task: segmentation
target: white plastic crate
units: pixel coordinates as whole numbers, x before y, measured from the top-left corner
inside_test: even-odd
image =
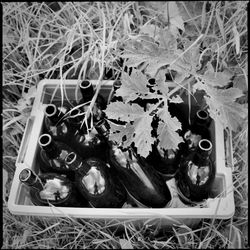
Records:
[[[16,163],[16,169],[9,197],[8,206],[11,213],[21,215],[65,217],[71,216],[77,218],[110,219],[115,219],[121,221],[148,222],[155,223],[167,226],[175,224],[183,223],[189,226],[195,225],[203,218],[208,218],[227,219],[233,216],[235,208],[233,192],[232,171],[232,149],[231,134],[224,131],[222,126],[219,121],[213,121],[210,127],[212,134],[212,140],[213,145],[212,160],[214,160],[216,165],[216,178],[212,190],[212,198],[209,198],[202,206],[190,207],[183,204],[178,197],[175,185],[175,179],[167,180],[167,185],[169,186],[173,199],[170,207],[161,208],[90,208],[33,206],[29,197],[28,188],[19,181],[19,173],[26,167],[33,169],[37,173],[39,173],[39,166],[36,160],[37,155],[40,149],[38,143],[38,139],[41,134],[44,116],[44,107],[52,100],[61,100],[61,92],[60,85],[63,86],[65,94],[69,100],[80,98],[80,93],[76,91],[77,80],[50,80],[46,79],[41,81],[38,85],[37,93],[29,119],[28,119]],[[101,94],[107,98],[112,87],[113,81],[103,81],[102,84]],[[95,85],[97,81],[90,81]]]

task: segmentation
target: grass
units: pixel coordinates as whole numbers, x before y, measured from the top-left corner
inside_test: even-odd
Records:
[[[9,178],[6,184],[6,198],[9,192],[15,170],[15,163],[25,126],[30,113],[37,83],[44,78],[71,79],[96,79],[100,81],[99,88],[103,79],[116,79],[123,69],[119,62],[119,50],[131,36],[137,36],[140,27],[147,23],[164,24],[164,14],[161,10],[161,3],[157,2],[65,2],[52,6],[43,2],[34,2],[30,4],[26,2],[3,2],[2,6],[3,10],[3,82],[2,86],[3,102],[3,167],[8,173]],[[124,224],[124,230],[115,232],[110,228],[110,224],[117,225],[116,221],[77,220],[70,218],[42,218],[12,215],[8,210],[5,199],[3,201],[3,249],[43,248],[48,249],[59,248],[63,249],[86,248],[216,248],[249,248],[248,241],[248,163],[247,159],[248,143],[247,120],[233,135],[233,153],[234,165],[233,170],[234,192],[236,211],[233,217],[228,220],[215,220],[203,219],[197,228],[193,229],[184,225],[175,228],[171,231],[163,231],[158,228],[144,225],[136,229],[132,223]],[[236,85],[247,93],[248,89],[247,72],[248,57],[246,1],[228,1],[211,3],[209,12],[205,12],[206,5],[202,2],[179,2],[178,7],[185,23],[185,32],[191,37],[197,38],[202,32],[206,38],[204,42],[213,52],[217,52],[216,65],[218,69],[223,65],[236,74]],[[238,101],[247,106],[247,95]]]

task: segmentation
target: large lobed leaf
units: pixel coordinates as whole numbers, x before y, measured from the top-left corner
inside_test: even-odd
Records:
[[[138,154],[146,158],[152,149],[152,146],[155,142],[156,138],[152,136],[152,123],[154,115],[158,116],[160,120],[160,125],[157,129],[160,146],[164,149],[174,149],[178,148],[178,144],[183,141],[177,132],[177,131],[181,129],[181,124],[176,117],[171,117],[171,116],[168,110],[168,101],[178,103],[182,102],[181,96],[177,95],[173,97],[169,98],[169,89],[168,84],[165,80],[165,74],[162,70],[157,76],[156,83],[153,88],[155,92],[151,93],[148,86],[148,80],[144,74],[137,70],[133,70],[131,74],[123,73],[121,78],[122,83],[121,87],[117,90],[116,95],[121,96],[125,99],[125,102],[114,102],[109,104],[106,109],[105,112],[108,118],[126,122],[126,125],[120,125],[110,122],[110,139],[117,142],[120,145],[125,148],[129,147],[133,143],[137,150]],[[138,97],[145,99],[143,100],[155,98],[156,103],[152,104],[149,103],[147,111],[137,104],[129,102],[127,101],[132,101]]]
[[[147,66],[146,73],[153,77],[154,77],[159,69],[164,66],[171,64],[178,56],[174,53],[177,48],[176,41],[175,37],[171,33],[169,29],[161,30],[159,37],[160,45],[156,44],[153,39],[149,41],[147,40],[141,40],[140,42],[136,41],[130,42],[129,46],[126,48],[122,56],[123,58],[128,59],[125,64],[129,67],[136,67],[143,63]]]
[[[122,102],[113,102],[115,103],[110,103],[104,111],[110,120],[111,119],[116,119],[127,122],[135,120],[138,116],[142,116],[144,112],[143,108],[137,104],[126,104]]]
[[[149,112],[144,112],[140,114],[135,118],[134,116],[134,120],[132,124],[128,122],[126,125],[115,125],[117,124],[111,122],[109,123],[111,128],[110,131],[110,140],[117,142],[117,143],[125,148],[129,147],[134,142],[135,146],[137,147],[137,151],[141,156],[146,157],[147,157],[152,148],[152,144],[154,143],[155,139],[151,136],[151,132],[152,128],[151,125],[153,117],[149,115]]]
[[[176,117],[172,117],[169,111],[168,112],[168,107],[166,103],[165,104],[158,112],[158,116],[163,122],[167,124],[169,128],[173,131],[181,130],[182,126],[181,124]]]
[[[160,148],[165,149],[177,149],[179,143],[183,142],[182,136],[181,138],[178,133],[172,130],[171,129],[167,124],[161,121],[159,124],[157,131],[159,140],[159,144]]]
[[[164,149],[177,149],[179,143],[183,142],[183,140],[176,131],[181,130],[182,126],[178,119],[175,117],[171,117],[171,116],[168,110],[168,107],[165,105],[163,108],[158,111],[158,115],[161,120],[160,121],[157,131],[158,136],[159,140],[159,146]]]
[[[242,105],[234,101],[243,95],[243,91],[237,88],[219,89],[210,85],[199,82],[193,86],[194,90],[198,89],[206,91],[206,95],[204,98],[209,107],[208,111],[210,115],[213,119],[220,121],[223,125],[225,129],[227,127],[235,132],[240,124],[241,125],[243,121],[247,116],[247,109]]]
[[[144,113],[146,114],[142,117],[135,119],[134,123],[135,129],[135,135],[134,139],[135,145],[137,148],[137,153],[144,157],[147,157],[152,148],[152,144],[154,143],[155,139],[151,135],[152,128],[151,125],[153,117],[154,116],[150,116],[148,113]]]
[[[138,40],[130,40],[122,56],[123,58],[128,59],[125,64],[129,67],[138,67],[143,65],[143,68],[145,68],[145,73],[152,77],[156,77],[158,71],[167,66],[169,70],[173,70],[177,72],[178,77],[175,81],[179,83],[191,74],[195,72],[200,66],[199,60],[200,58],[199,44],[194,44],[190,41],[184,43],[184,48],[182,49],[177,48],[177,42],[176,38],[172,32],[170,28],[160,29],[155,29],[157,33],[156,34],[153,40],[153,36],[151,29],[152,29],[151,25],[148,32],[144,30],[147,26],[141,31],[148,34],[148,36],[144,35],[142,37],[136,38]]]
[[[122,84],[120,88],[116,91],[116,96],[122,96],[123,98],[126,102],[135,100],[135,99],[141,95],[147,95],[149,92],[149,90],[146,85],[147,84],[147,80],[146,76],[139,71],[137,70],[133,70],[130,77],[126,72],[123,72],[122,77]]]
[[[135,129],[133,125],[129,123],[128,123],[125,125],[118,125],[114,123],[110,122],[109,121],[110,127],[110,137],[109,135],[110,140],[114,141],[118,143],[118,145],[122,145],[125,148],[129,147],[132,144],[135,131]]]
[[[198,75],[202,80],[205,84],[210,85],[214,87],[222,87],[226,86],[229,82],[233,75],[229,71],[215,72],[210,62],[208,65],[208,68],[204,75]]]

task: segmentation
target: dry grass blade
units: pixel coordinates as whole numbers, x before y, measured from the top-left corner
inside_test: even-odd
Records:
[[[2,88],[3,98],[2,112],[3,122],[3,169],[8,172],[8,179],[4,178],[5,193],[3,207],[3,249],[79,249],[100,248],[104,249],[167,248],[249,248],[248,239],[248,137],[247,120],[233,135],[233,188],[235,203],[235,215],[230,220],[205,219],[195,228],[179,225],[170,230],[161,230],[160,225],[152,226],[150,221],[136,228],[132,220],[122,224],[119,220],[105,221],[69,218],[48,218],[12,215],[6,206],[9,191],[15,170],[15,164],[25,127],[30,114],[37,85],[43,78],[60,79],[62,83],[57,86],[61,94],[61,103],[68,98],[62,82],[66,79],[91,79],[98,80],[96,91],[86,115],[90,114],[104,79],[117,79],[125,68],[125,64],[120,65],[121,51],[126,43],[136,38],[143,26],[150,25],[165,28],[168,24],[162,15],[164,2],[58,2],[54,5],[48,2],[2,2],[3,36],[3,80]],[[247,1],[215,2],[176,2],[186,28],[176,37],[180,43],[191,42],[176,60],[180,58],[196,45],[203,45],[199,60],[200,64],[210,53],[215,69],[219,72],[226,68],[235,76],[234,85],[240,86],[246,96],[238,101],[247,107],[248,73],[247,5]],[[196,79],[192,76],[179,84],[170,94],[171,95],[182,89],[191,93],[190,86]],[[75,97],[79,90],[76,88]]]

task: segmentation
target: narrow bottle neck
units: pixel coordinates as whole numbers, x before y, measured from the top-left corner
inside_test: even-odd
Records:
[[[209,123],[210,121],[208,112],[204,110],[198,110],[196,113],[194,120],[194,125],[197,125],[207,127],[209,126]]]
[[[105,120],[103,119],[99,121],[95,124],[95,128],[99,134],[103,137],[108,140],[109,138],[109,128],[110,130],[108,122]]]
[[[85,101],[83,102],[87,102],[91,101],[94,95],[94,89],[92,83],[89,81],[86,80],[84,81],[80,84],[80,89],[82,97],[82,99]]]
[[[117,145],[117,143],[113,141],[112,142],[109,138],[110,131],[110,127],[108,123],[105,119],[103,119],[99,121],[95,124],[95,128],[98,133],[108,144],[108,145],[112,147],[113,145]]]
[[[111,97],[110,102],[115,102],[120,101],[122,102],[123,100],[121,96],[117,96],[116,93],[117,95],[117,91],[121,86],[121,82],[122,81],[118,80],[114,82],[113,85],[112,93]]]
[[[202,165],[206,164],[209,160],[210,155],[212,150],[212,144],[209,140],[203,139],[199,142],[197,149],[196,154],[195,152],[194,158],[193,160],[196,165]]]
[[[49,104],[45,109],[45,115],[50,122],[54,125],[58,124],[61,119],[62,119],[63,115],[58,109],[55,105],[51,104]]]
[[[69,168],[69,169],[73,170],[77,170],[78,169],[82,166],[82,162],[80,158],[76,153],[72,152],[68,154],[65,159],[65,163]]]
[[[198,166],[202,166],[206,165],[209,160],[209,155],[204,155],[203,153],[203,155],[198,153],[197,151],[195,155],[194,154],[193,163],[196,164]]]
[[[43,186],[41,181],[37,175],[30,169],[25,169],[23,170],[22,170],[19,176],[20,181],[30,187],[40,191],[43,190]]]
[[[116,80],[118,81],[115,81],[113,85],[113,89],[114,93],[120,88],[122,84],[120,80]]]
[[[148,81],[147,87],[148,85],[149,88],[151,93],[154,93],[156,91],[152,88],[156,85],[156,82],[154,78],[150,78]]]
[[[57,145],[57,144],[53,141],[51,136],[47,134],[44,134],[40,136],[39,140],[39,144],[41,148],[45,151],[48,158],[53,159],[59,156],[61,152],[60,148]]]

